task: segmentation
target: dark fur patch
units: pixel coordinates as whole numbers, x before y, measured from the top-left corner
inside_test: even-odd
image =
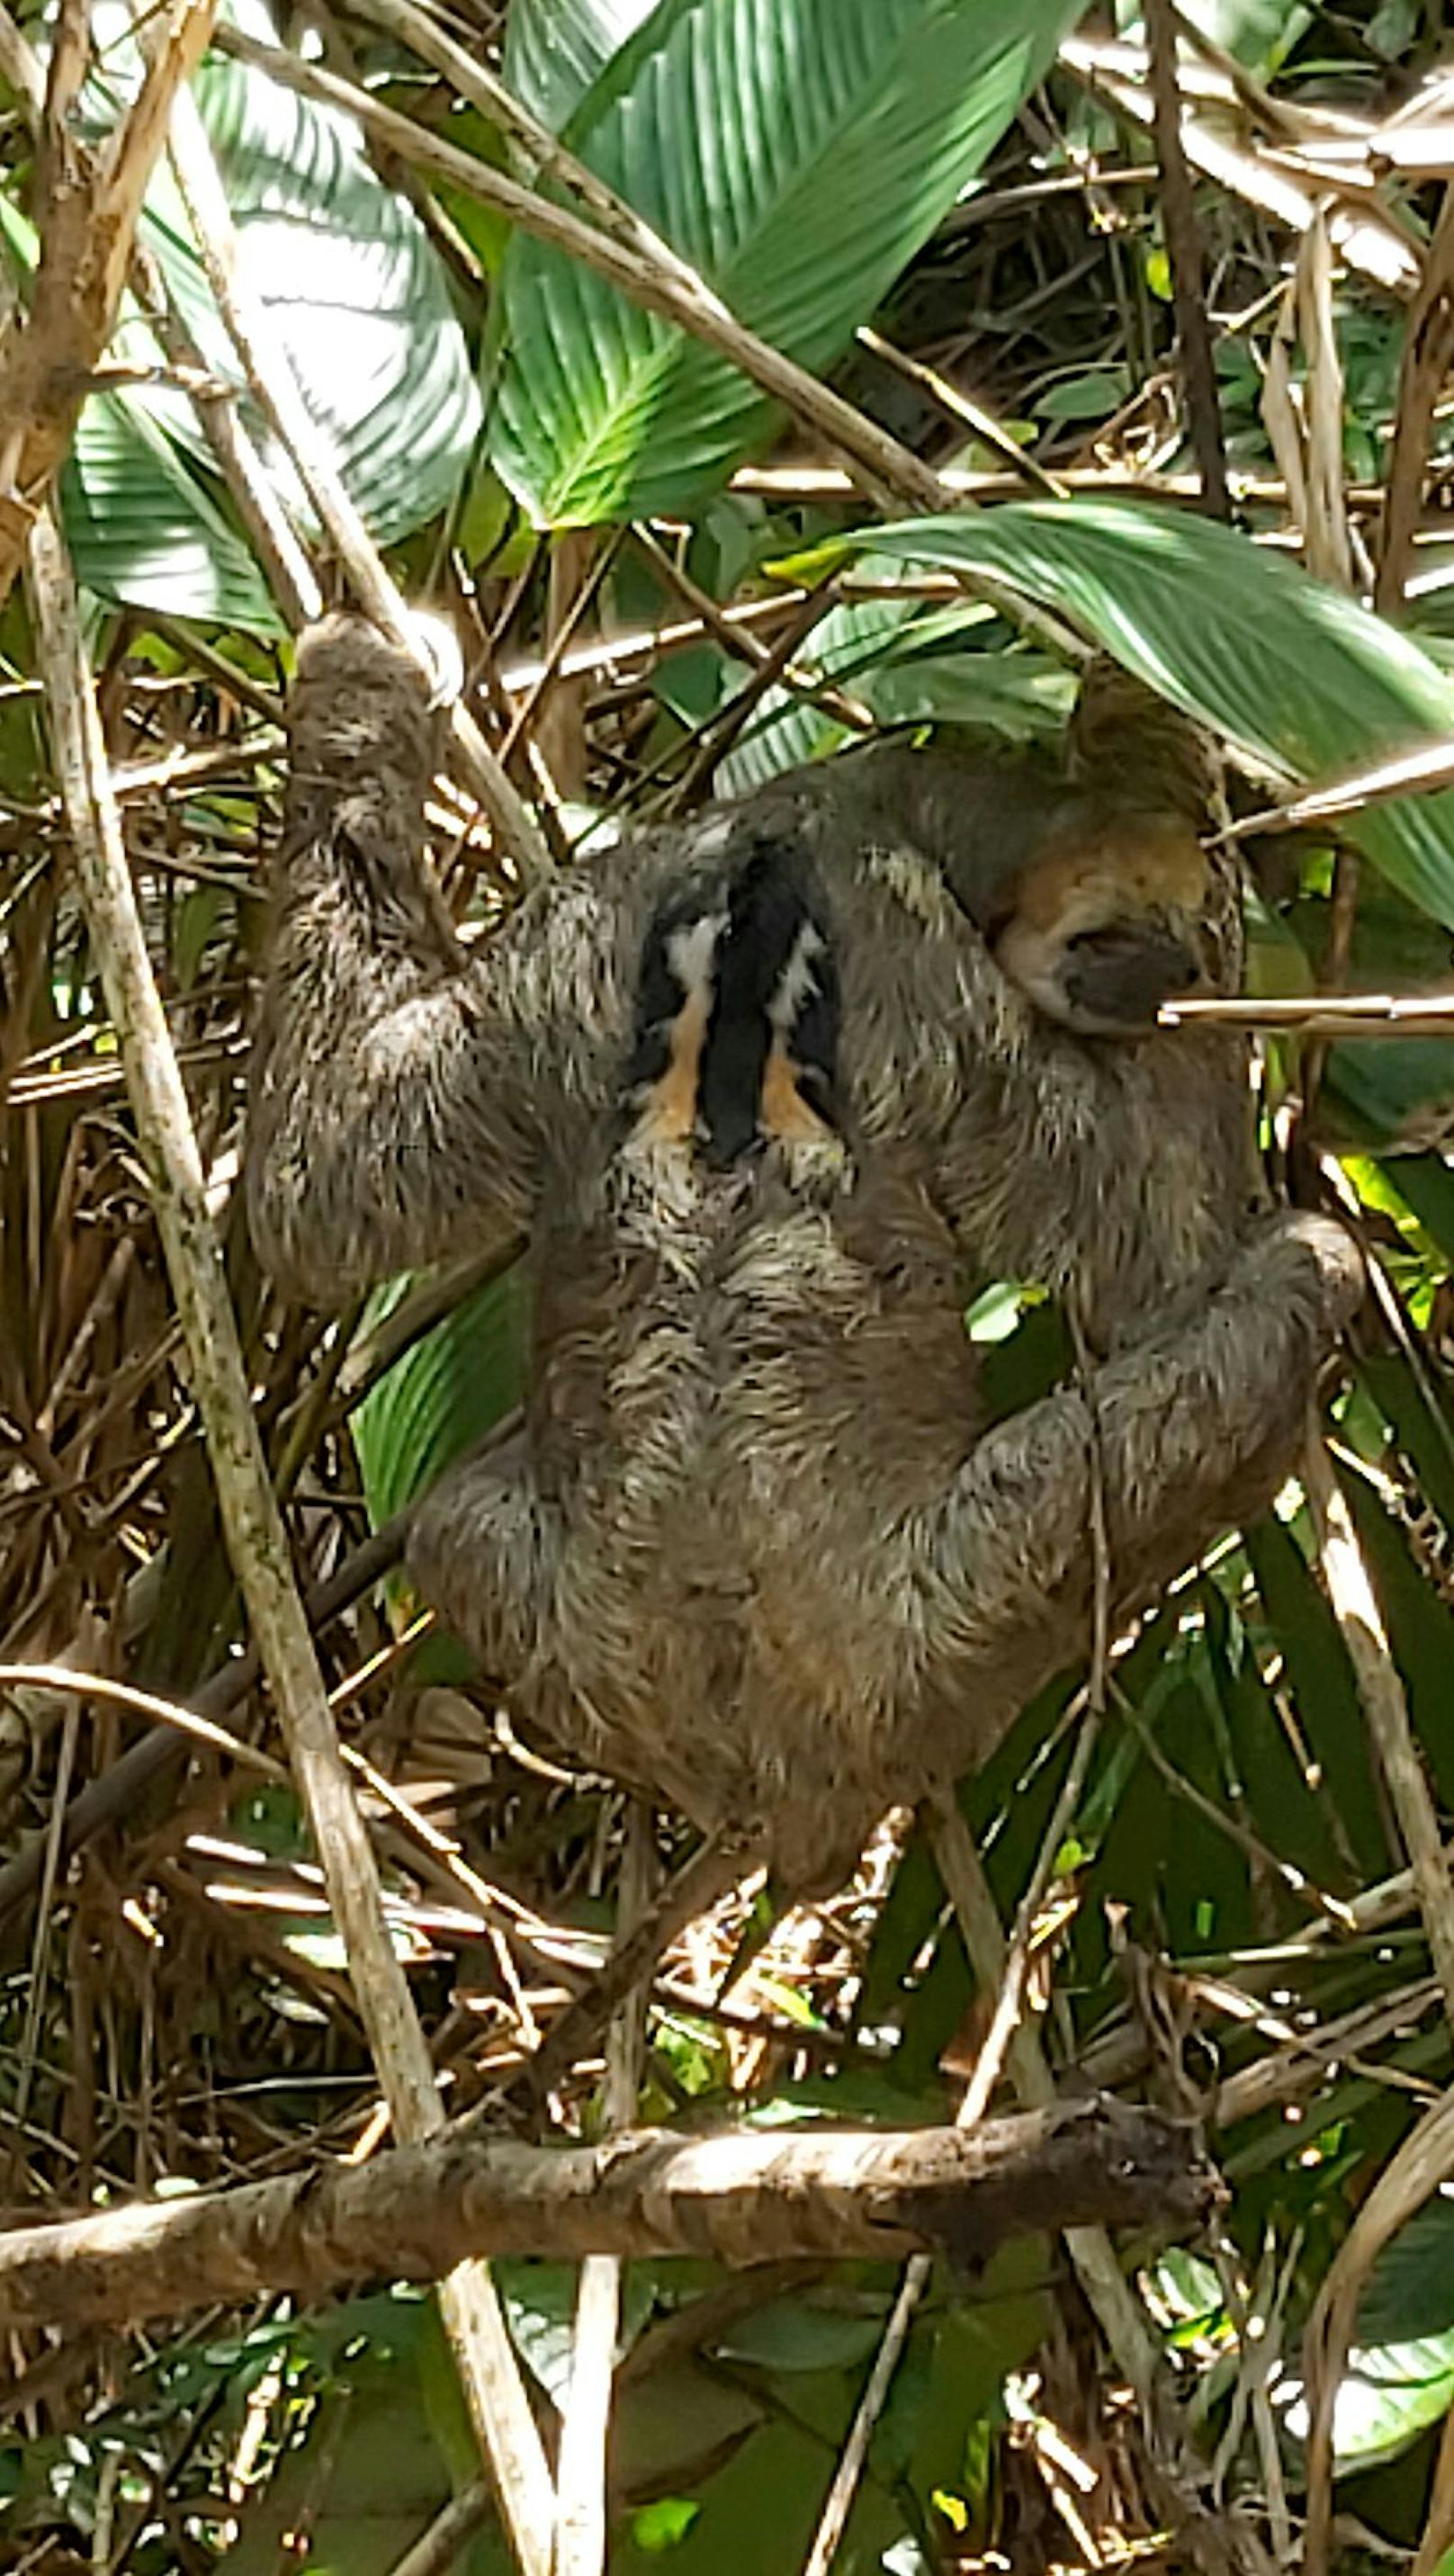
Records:
[[[695,1000],[708,1006],[695,1071],[695,1136],[710,1164],[724,1169],[754,1150],[770,1135],[800,1132],[799,1119],[833,1126],[840,999],[826,906],[802,852],[775,838],[755,841],[731,856],[721,878],[664,904],[651,922],[643,947],[638,988],[637,1034],[627,1079],[633,1094],[651,1112],[652,1096],[674,1071],[673,1032],[694,999],[682,970],[682,952],[701,924],[716,922],[709,955],[703,941]],[[791,1126],[770,1113],[768,1103],[799,1105]]]

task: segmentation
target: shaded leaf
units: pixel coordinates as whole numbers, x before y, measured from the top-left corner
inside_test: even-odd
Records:
[[[1431,2199],[1385,2244],[1376,2259],[1358,2305],[1356,2333],[1360,2345],[1375,2346],[1435,2337],[1454,2331],[1454,2202],[1440,2194]]]
[[[1187,712],[1299,781],[1320,783],[1454,729],[1454,686],[1410,636],[1237,532],[1201,517],[1116,502],[1078,501],[1064,504],[1014,503],[992,512],[879,527],[863,540],[876,551],[983,575],[1070,619],[1108,653]],[[1406,894],[1443,922],[1454,924],[1454,791],[1374,808],[1348,820],[1348,833]]]
[[[519,1266],[487,1282],[399,1358],[350,1416],[370,1514],[376,1527],[436,1479],[444,1467],[487,1432],[521,1397],[529,1329],[529,1291],[525,1271]],[[406,1278],[391,1282],[370,1301],[366,1321],[375,1325],[394,1309],[411,1282]]]
[[[1379,1822],[1380,1806],[1370,1768],[1362,1710],[1348,1657],[1331,1608],[1290,1532],[1270,1515],[1245,1532],[1244,1545],[1291,1684],[1298,1723],[1329,1790],[1342,1833],[1363,1871],[1376,1878],[1393,1866]]]
[[[1448,1722],[1448,1675],[1454,1651],[1454,1613],[1414,1563],[1405,1538],[1372,1485],[1346,1461],[1339,1461],[1339,1477],[1357,1533],[1371,1563],[1395,1661],[1406,1686],[1413,1726],[1445,1805],[1454,1797],[1454,1747]]]

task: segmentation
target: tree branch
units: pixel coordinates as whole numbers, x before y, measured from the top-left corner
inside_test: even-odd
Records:
[[[12,314],[0,336],[0,597],[5,598],[19,570],[36,515],[66,455],[85,394],[112,332],[143,197],[175,97],[205,51],[212,25],[214,0],[170,0],[136,97],[99,154],[77,141],[68,115],[89,64],[90,44],[85,11],[64,12],[52,53],[50,81],[42,117],[37,194],[32,212],[41,246],[27,313]]]
[[[1218,2188],[1182,2126],[1101,2098],[996,2121],[976,2130],[756,2132],[687,2139],[652,2130],[568,2151],[450,2135],[350,2165],[0,2234],[0,2312],[12,2326],[86,2327],[170,2316],[286,2291],[312,2304],[363,2278],[438,2280],[468,2255],[710,2257],[735,2267],[787,2258],[945,2254],[960,2265],[980,2264],[1009,2236],[1070,2225],[1190,2227],[1206,2216]]]

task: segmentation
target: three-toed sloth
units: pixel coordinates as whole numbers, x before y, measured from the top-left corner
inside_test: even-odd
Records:
[[[417,1584],[531,1717],[581,1757],[698,1819],[755,1832],[788,1886],[810,1892],[838,1882],[882,1810],[954,1777],[987,1753],[1029,1694],[1086,1650],[1095,1596],[1092,1448],[1103,1482],[1112,1613],[1147,1599],[1228,1525],[1263,1507],[1294,1459],[1317,1367],[1361,1293],[1359,1257],[1339,1227],[1270,1206],[1255,1159],[1244,1040],[1210,1025],[1157,1030],[1156,1003],[1175,990],[1229,990],[1241,964],[1235,881],[1199,847],[1201,768],[1166,711],[1108,697],[1082,732],[1082,770],[883,745],[805,770],[564,870],[467,957],[424,865],[422,804],[438,747],[424,687],[405,658],[358,619],[334,616],[303,639],[292,703],[292,763],[247,1152],[252,1225],[265,1264],[296,1295],[336,1304],[370,1279],[523,1233],[534,1273],[534,1354],[523,1428],[508,1445],[458,1464],[421,1504],[408,1553]],[[1022,1414],[987,1427],[963,1312],[978,1283],[1033,1279],[1073,1301],[1094,1366]]]

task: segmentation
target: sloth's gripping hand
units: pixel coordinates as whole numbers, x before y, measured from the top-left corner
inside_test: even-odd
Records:
[[[268,1269],[295,1293],[334,1306],[371,1278],[520,1231],[530,1218],[534,1181],[533,1067],[503,941],[478,965],[467,960],[426,866],[423,801],[439,755],[439,722],[428,684],[409,659],[358,616],[334,614],[305,633],[290,702],[291,758],[283,835],[276,860],[273,940],[250,1102],[247,1178],[253,1234]]]

